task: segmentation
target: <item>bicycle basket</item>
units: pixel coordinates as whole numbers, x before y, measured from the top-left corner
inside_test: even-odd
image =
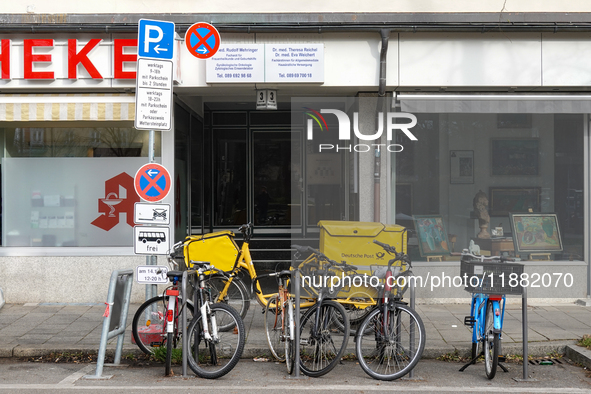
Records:
[[[465,290],[472,293],[521,295],[523,292],[523,288],[521,284],[521,275],[524,271],[524,265],[519,263],[494,261],[482,261],[469,257],[462,257],[460,275],[463,281],[466,275],[465,286]]]
[[[207,234],[187,237],[184,242],[184,257],[188,267],[190,261],[208,261],[219,270],[226,271],[230,271],[234,266],[239,252],[239,248],[234,241],[234,233],[231,231],[221,231]]]

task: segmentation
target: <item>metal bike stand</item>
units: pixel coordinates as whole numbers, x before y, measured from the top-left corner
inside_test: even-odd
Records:
[[[527,306],[527,288],[528,287],[524,286],[522,296],[522,324],[523,358],[523,379],[514,378],[515,381],[522,382],[533,382],[538,380],[528,376],[528,329]]]
[[[115,354],[113,363],[106,365],[113,366],[120,366],[123,345],[133,279],[133,268],[126,270],[119,270],[113,271],[110,280],[107,301],[107,309],[105,313],[96,369],[95,375],[85,375],[84,379],[110,379],[112,375],[103,376],[104,359],[106,353],[107,341],[113,337],[118,336]],[[120,315],[115,317],[112,321],[111,317],[120,309]]]
[[[294,370],[293,375],[288,375],[287,379],[304,379],[309,377],[300,375],[300,303],[301,299],[300,278],[300,271],[298,267],[297,269],[295,255],[292,253],[292,282],[295,301],[294,310],[294,324],[295,328],[294,339]]]
[[[181,284],[181,295],[183,302],[181,313],[181,324],[182,346],[182,377],[184,378],[188,377],[187,374],[188,352],[188,343],[186,318],[186,314],[187,310],[186,305],[188,301],[186,288],[189,275],[195,275],[197,271],[191,270],[185,270],[183,272]],[[198,303],[194,299],[194,308],[196,308]],[[194,316],[196,316],[197,311],[194,311]],[[196,293],[198,292],[194,292],[194,297],[196,297]]]
[[[410,281],[409,285],[410,289],[410,308],[415,311],[415,281]],[[414,348],[415,330],[415,326],[414,321],[411,320],[410,327],[410,353],[413,354]],[[414,379],[414,367],[408,374],[408,379]]]

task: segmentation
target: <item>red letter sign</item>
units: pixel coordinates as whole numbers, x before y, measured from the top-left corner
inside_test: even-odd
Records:
[[[24,39],[24,79],[54,79],[54,73],[51,71],[44,71],[46,72],[38,71],[35,72],[32,70],[33,66],[33,62],[51,62],[51,54],[37,55],[33,55],[32,48],[37,46],[46,47],[53,47],[53,39]]]
[[[137,62],[137,52],[134,54],[123,54],[123,47],[137,47],[138,44],[137,39],[115,39],[113,47],[114,47],[114,79],[136,79],[136,71],[123,71],[123,62]]]
[[[102,39],[91,39],[80,52],[76,53],[77,45],[77,39],[68,39],[68,79],[77,79],[77,66],[80,62],[84,66],[93,79],[102,79],[101,75],[87,56],[89,52],[97,46]]]
[[[1,68],[0,79],[10,79],[10,39],[1,39],[1,51],[0,56]]]

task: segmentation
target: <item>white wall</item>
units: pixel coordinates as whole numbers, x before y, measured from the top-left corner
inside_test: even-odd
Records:
[[[204,1],[196,3],[191,0],[180,0],[164,2],[160,0],[138,0],[91,2],[75,0],[66,0],[56,1],[43,0],[34,2],[5,2],[2,6],[2,13],[70,14],[83,13],[212,13],[271,13],[275,12],[290,13],[298,12],[305,13],[324,12],[328,13],[341,12],[359,13],[366,12],[459,12],[487,12],[491,13],[510,12],[591,12],[591,3],[585,0],[573,0],[558,2],[551,0],[490,0],[480,1],[466,0],[444,1],[407,0],[395,1],[379,0],[362,2],[351,0],[330,0],[320,1],[308,0],[302,1],[288,0],[280,2],[268,1],[257,1],[227,0],[222,2]]]

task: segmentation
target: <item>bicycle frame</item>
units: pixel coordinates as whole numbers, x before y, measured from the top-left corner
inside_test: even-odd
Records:
[[[505,304],[506,299],[504,295],[490,295],[477,293],[473,295],[471,305],[471,314],[476,320],[472,335],[472,343],[478,343],[485,335],[486,309],[489,299],[492,303],[492,307],[494,312],[493,317],[493,329],[500,334],[502,333],[503,322],[504,318]]]

